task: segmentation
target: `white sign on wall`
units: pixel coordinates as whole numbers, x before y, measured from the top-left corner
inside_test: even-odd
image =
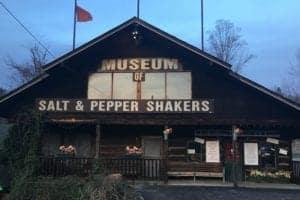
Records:
[[[254,166],[253,165],[257,166],[258,164],[258,144],[256,143],[244,143],[244,164],[246,165],[250,165]]]
[[[213,161],[213,163],[220,162],[220,152],[219,141],[217,140],[215,141],[206,141],[206,162],[212,163]]]
[[[194,140],[194,142],[202,144],[206,143],[205,142],[205,140],[203,138],[195,137]]]
[[[274,138],[268,138],[267,137],[266,142],[274,144],[279,144],[279,140]]]

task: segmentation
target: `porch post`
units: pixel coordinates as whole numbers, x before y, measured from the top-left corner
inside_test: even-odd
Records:
[[[236,152],[237,148],[236,150],[237,133],[238,135],[237,127],[238,126],[234,125],[232,127],[232,144],[233,156],[232,173],[233,177],[232,175],[234,187],[238,187],[237,182],[237,174],[236,176],[237,170]]]
[[[169,132],[165,130],[167,130],[167,126],[165,126],[165,128],[163,132],[164,136],[163,141],[163,179],[166,184],[168,181],[168,138]]]
[[[100,149],[101,133],[101,127],[99,123],[97,123],[96,128],[96,133],[95,148],[95,157],[96,159],[100,157]]]

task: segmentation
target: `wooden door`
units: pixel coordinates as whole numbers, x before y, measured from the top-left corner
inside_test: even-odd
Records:
[[[143,155],[145,160],[144,161],[144,169],[145,177],[159,177],[160,173],[160,171],[161,163],[159,159],[161,158],[162,150],[162,138],[160,137],[144,137],[143,140]]]

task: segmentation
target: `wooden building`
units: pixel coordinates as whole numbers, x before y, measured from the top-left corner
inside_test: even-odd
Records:
[[[234,160],[238,160],[243,169],[283,169],[292,170],[292,165],[299,161],[300,109],[299,105],[232,71],[230,65],[207,53],[137,18],[133,18],[44,66],[43,74],[6,95],[0,99],[0,116],[10,119],[24,106],[33,107],[46,115],[46,129],[43,135],[43,154],[48,158],[57,158],[61,153],[59,147],[72,145],[76,150],[75,158],[88,160],[94,158],[99,158],[105,160],[106,165],[117,172],[138,177],[206,176],[222,177],[225,163]]]

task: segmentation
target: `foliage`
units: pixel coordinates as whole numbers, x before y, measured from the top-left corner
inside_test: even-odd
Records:
[[[9,67],[15,72],[13,76],[12,77],[12,81],[13,79],[15,83],[19,84],[23,84],[29,81],[33,78],[43,73],[43,71],[42,66],[46,64],[47,58],[48,55],[46,50],[42,50],[38,45],[34,45],[33,47],[29,48],[30,60],[26,62],[21,63],[17,63],[12,57],[8,56],[4,61],[5,64]]]
[[[74,176],[70,176],[57,178],[49,177],[43,177],[39,176],[39,159],[41,148],[40,144],[43,127],[43,117],[34,111],[26,110],[17,115],[15,123],[11,128],[7,137],[4,141],[4,156],[12,174],[13,178],[9,198],[12,200],[53,200],[51,199],[62,200],[68,199],[73,200],[93,200],[97,199],[106,200],[134,199],[135,195],[134,191],[127,183],[122,180],[120,175],[105,175],[103,170],[101,161],[96,159],[91,176],[85,178]]]
[[[267,171],[251,170],[246,180],[249,181],[257,182],[274,183],[289,183],[290,181],[291,176],[291,172],[289,171],[278,170],[274,171]]]
[[[293,63],[289,69],[289,74],[285,78],[283,81],[283,83],[280,90],[280,94],[282,94],[286,97],[289,98],[294,101],[300,103],[300,50],[299,48],[295,55],[295,63]],[[278,92],[278,90],[275,91]]]
[[[5,120],[0,118],[0,149],[4,148],[3,147],[3,142],[4,138],[8,135],[8,131],[10,126]]]
[[[57,178],[45,177],[27,178],[19,179],[19,181],[16,185],[17,190],[11,191],[10,199],[15,200],[29,200],[33,199],[44,200],[67,200],[65,199],[74,200],[120,200],[133,199],[136,195],[132,188],[128,187],[128,186],[124,181],[118,180],[119,181],[113,180],[108,181],[106,177],[100,176],[96,176],[84,178],[75,176],[69,176]]]
[[[30,110],[25,110],[17,115],[14,124],[10,127],[8,135],[7,134],[3,141],[3,146],[0,150],[0,159],[2,167],[7,170],[2,171],[0,183],[6,186],[7,181],[11,183],[10,187],[13,191],[17,190],[23,179],[31,178],[37,176],[39,168],[40,137],[42,129],[41,116],[34,111]],[[8,181],[7,179],[13,179]]]
[[[7,137],[8,133],[8,130],[10,126],[5,120],[0,118],[0,186],[4,191],[8,189],[10,180],[10,177],[8,173],[7,174],[8,169],[7,165],[8,161],[8,158],[4,150],[3,140]]]
[[[106,174],[105,167],[103,165],[103,160],[101,159],[94,159],[92,167],[92,173],[91,171],[92,176],[94,174],[104,174],[102,175]]]
[[[41,115],[32,110],[25,110],[17,115],[15,121],[14,125],[10,128],[8,136],[4,140],[4,152],[7,157],[9,167],[13,176],[17,178],[20,174],[30,176],[37,174],[36,169],[39,162],[38,157],[40,153],[40,140],[42,129]]]
[[[208,42],[209,44],[209,51],[218,58],[224,61],[233,65],[233,71],[239,72],[250,60],[254,58],[254,56],[248,52],[248,45],[246,41],[242,39],[241,33],[241,28],[235,27],[233,23],[228,20],[217,20],[215,24],[214,30],[208,32],[209,34]]]
[[[26,200],[37,199],[41,200],[52,199],[58,200],[67,199],[80,199],[80,192],[79,192],[84,185],[84,180],[79,179],[81,178],[73,177],[55,178],[55,179],[47,177],[30,178],[22,176],[19,180],[15,185],[10,194],[10,199],[14,200]]]
[[[296,55],[296,63],[292,65],[290,69],[289,70],[289,74],[283,80],[281,87],[276,87],[274,90],[274,91],[283,96],[290,99],[299,104],[300,104],[300,60],[300,49],[299,49]]]

